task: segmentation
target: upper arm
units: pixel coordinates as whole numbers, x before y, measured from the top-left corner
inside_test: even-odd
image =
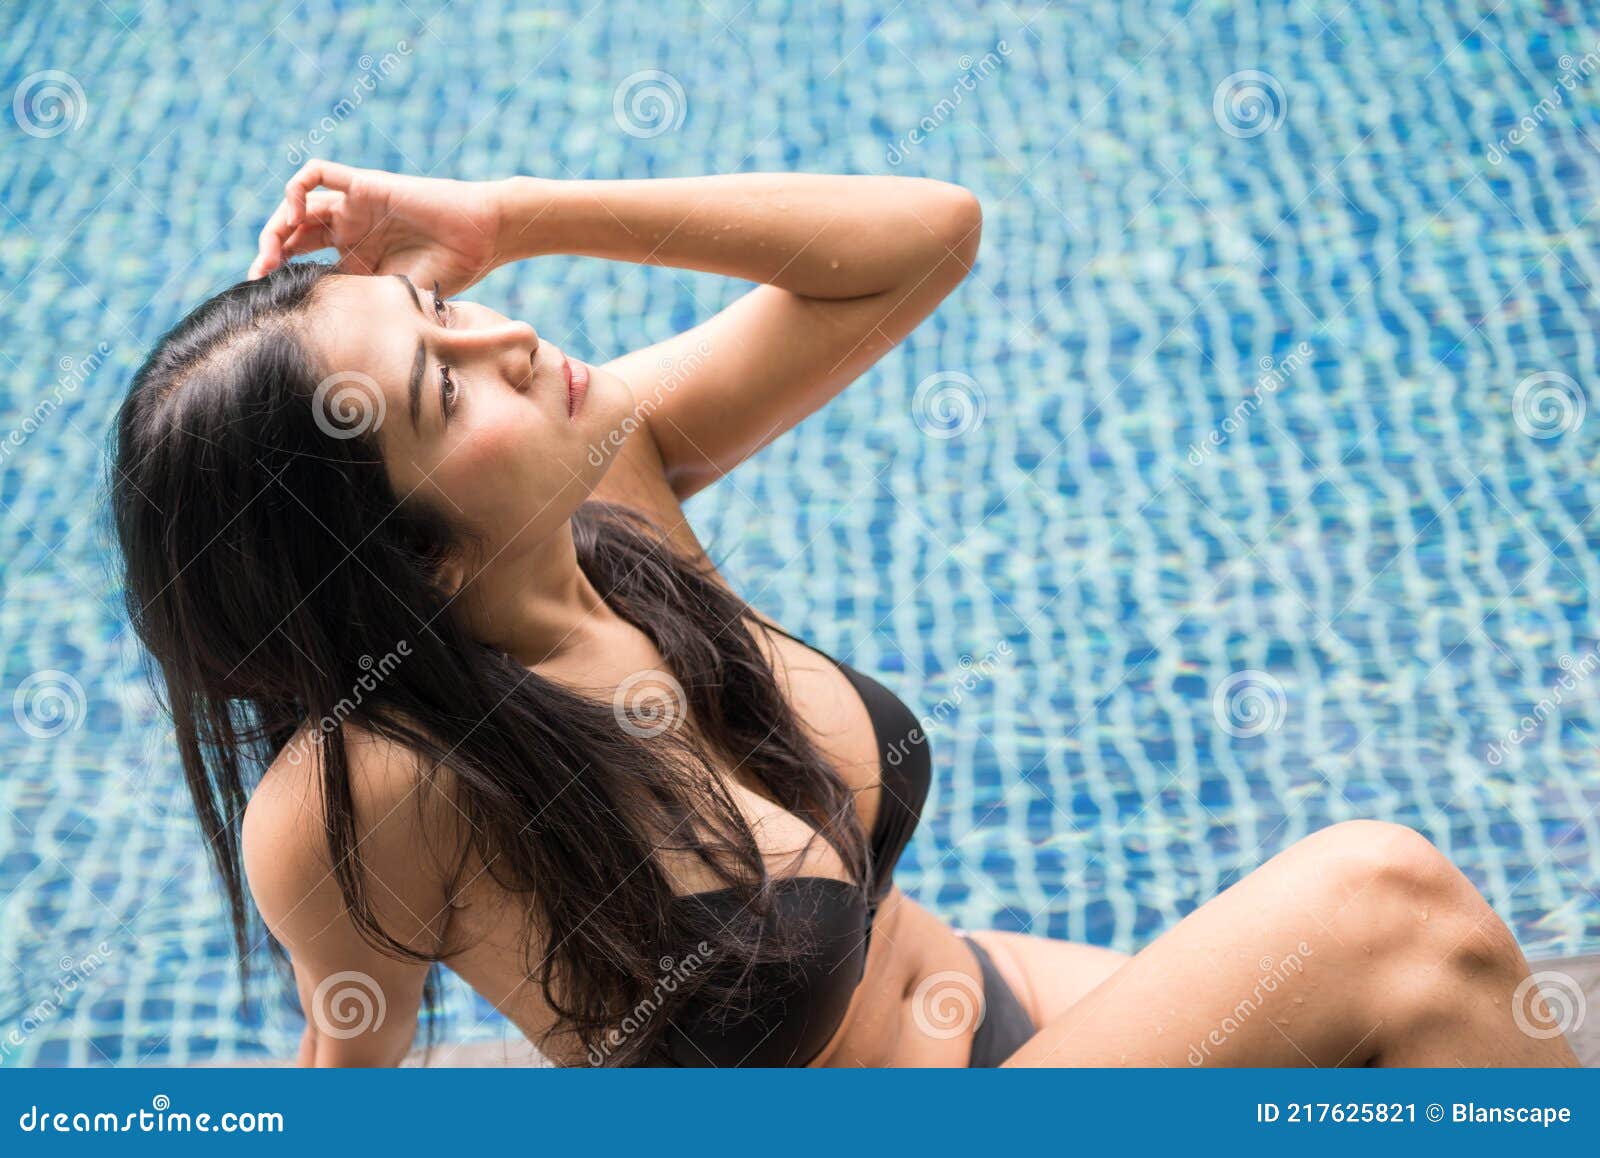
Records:
[[[875,294],[847,299],[808,297],[771,285],[759,286],[707,321],[671,338],[614,360],[605,367],[630,385],[638,412],[654,439],[673,490],[681,498],[709,484],[828,401],[908,335],[961,280],[975,260],[982,215],[970,192],[953,189],[946,210],[923,223],[934,239],[932,264],[913,281]]]
[[[290,953],[300,998],[314,1041],[315,1065],[393,1065],[401,1061],[412,1046],[428,965],[377,947],[363,937],[346,906],[332,868],[322,817],[316,749],[298,736],[284,752],[300,755],[298,766],[281,757],[253,795],[243,820],[243,859],[251,891],[269,929]],[[433,953],[441,945],[449,910],[443,878],[417,850],[429,843],[411,793],[418,791],[413,759],[402,759],[392,747],[368,737],[351,741],[352,790],[356,800],[358,845],[372,909],[383,931],[418,952]]]

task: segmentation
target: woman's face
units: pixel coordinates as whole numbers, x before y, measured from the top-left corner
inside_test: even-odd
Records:
[[[562,527],[591,492],[607,466],[614,436],[634,407],[623,380],[567,357],[527,325],[470,302],[438,301],[430,288],[414,286],[402,276],[329,276],[317,289],[305,331],[325,379],[315,404],[358,426],[374,426],[396,494],[418,498],[483,538],[486,558],[510,559]]]

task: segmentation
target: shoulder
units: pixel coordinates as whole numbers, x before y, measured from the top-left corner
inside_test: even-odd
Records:
[[[342,741],[349,765],[350,828],[360,867],[365,872],[373,902],[385,929],[400,940],[427,939],[429,915],[444,907],[452,855],[460,851],[460,835],[448,817],[456,814],[446,797],[451,787],[447,775],[428,776],[421,757],[402,746],[347,724]],[[291,944],[345,909],[333,867],[328,835],[339,819],[331,814],[324,783],[324,740],[310,726],[301,729],[276,757],[249,800],[241,824],[241,851],[246,878],[264,920],[279,939]]]
[[[328,857],[319,784],[320,753],[310,730],[302,727],[278,754],[249,798],[241,823],[241,852],[248,883],[270,925],[272,918],[270,901],[296,879],[304,878],[314,870],[328,871]]]
[[[352,913],[333,869],[327,833],[345,827],[329,816],[323,800],[323,745],[305,728],[280,752],[253,794],[242,821],[242,854],[251,892],[269,930],[291,956],[301,1006],[308,1019],[309,1065],[397,1064],[411,1046],[430,961],[436,959],[447,932],[449,911],[443,879],[419,849],[430,835],[414,818],[427,812],[404,806],[418,782],[419,759],[347,727],[342,742],[350,756],[354,846],[359,852],[367,921]],[[403,954],[372,933],[372,925],[408,951]]]

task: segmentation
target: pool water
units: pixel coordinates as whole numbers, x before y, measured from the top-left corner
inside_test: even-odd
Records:
[[[784,625],[884,681],[930,721],[937,783],[898,879],[946,918],[1134,949],[1308,831],[1351,817],[1380,817],[1420,828],[1464,868],[1535,956],[1600,950],[1600,677],[1594,416],[1600,29],[1579,5],[1137,3],[880,5],[850,1],[802,10],[768,0],[628,5],[310,1],[237,7],[115,0],[88,7],[21,0],[0,10],[0,572],[0,693],[8,704],[0,766],[0,1064],[171,1064],[287,1055],[300,1032],[292,1000],[267,992],[241,1013],[223,912],[186,804],[172,742],[125,626],[105,523],[103,446],[113,411],[143,351],[190,306],[242,276],[280,185],[308,152],[358,164],[459,176],[643,177],[779,169],[920,174],[966,183],[983,197],[987,222],[980,266],[935,317],[843,397],[691,506],[699,531],[740,591]],[[698,275],[551,258],[495,274],[477,293],[591,361],[655,340],[725,304],[745,287]],[[455,981],[435,1015],[446,1040],[495,1038],[506,1025]]]

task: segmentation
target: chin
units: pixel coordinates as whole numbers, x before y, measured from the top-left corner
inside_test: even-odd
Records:
[[[589,389],[575,417],[584,444],[583,471],[593,473],[591,483],[597,482],[622,448],[646,423],[648,416],[638,412],[631,389],[622,378],[592,367]]]

